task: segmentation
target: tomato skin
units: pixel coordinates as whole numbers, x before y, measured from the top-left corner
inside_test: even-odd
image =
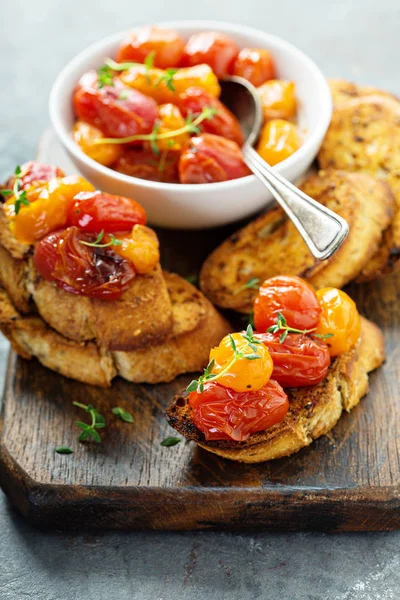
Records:
[[[78,118],[100,129],[106,137],[119,138],[141,134],[151,133],[158,115],[158,108],[155,100],[131,88],[120,85],[98,87],[98,76],[94,70],[82,76],[74,93],[73,100],[74,111]],[[121,100],[121,92],[125,93]]]
[[[235,361],[228,371],[220,376],[218,380],[219,384],[232,389],[238,392],[253,391],[263,388],[269,381],[273,369],[273,365],[271,357],[267,348],[260,343],[257,347],[258,360],[250,360],[243,357]],[[221,341],[218,347],[212,348],[210,352],[209,359],[215,361],[211,371],[214,374],[218,374],[231,363],[235,356],[231,343],[232,338],[236,346],[237,350],[245,355],[252,355],[255,351],[249,346],[247,341],[242,333],[233,333],[232,336],[225,336]]]
[[[209,65],[219,79],[228,76],[231,70],[232,65],[238,54],[239,48],[235,41],[228,36],[218,32],[205,31],[193,34],[186,43],[181,63],[181,65],[186,67],[204,63]]]
[[[72,135],[73,139],[80,147],[85,154],[97,162],[105,166],[110,166],[122,155],[123,149],[122,145],[110,144],[96,144],[95,140],[106,137],[100,129],[78,119],[73,126]]]
[[[301,138],[296,125],[287,121],[279,119],[274,119],[266,123],[261,131],[260,139],[257,145],[256,150],[259,154],[268,164],[272,166],[281,162],[290,156],[300,148],[301,144]]]
[[[152,181],[161,181],[165,183],[179,183],[178,165],[180,153],[171,151],[167,154],[163,170],[160,169],[160,155],[156,156],[150,149],[134,149],[129,148],[124,150],[123,154],[120,158],[114,165],[115,170],[126,175]]]
[[[178,103],[180,109],[184,117],[200,114],[205,107],[215,108],[216,114],[210,119],[203,120],[199,127],[202,132],[218,135],[235,142],[241,147],[244,142],[244,137],[237,119],[218,99],[212,96],[203,89],[192,86],[188,88],[185,92],[180,95],[180,99]]]
[[[245,441],[254,433],[265,430],[284,419],[288,411],[289,405],[288,397],[280,385],[272,379],[264,387],[257,391],[238,392],[222,386],[215,382],[205,383],[203,393],[193,392],[189,393],[189,405],[194,424],[204,434],[206,441],[217,440],[224,440]]]
[[[205,133],[201,135],[192,138],[182,153],[180,158],[179,165],[180,183],[198,184],[225,181],[240,178],[249,175],[250,171],[244,162],[240,148],[235,143],[220,136]]]
[[[276,74],[274,61],[270,52],[264,49],[248,48],[242,48],[239,53],[233,65],[232,72],[233,75],[243,77],[256,87],[261,85],[268,80],[274,79]]]
[[[257,89],[260,99],[263,112],[264,120],[279,119],[290,119],[295,116],[297,108],[297,102],[295,92],[295,84],[291,81],[277,80],[273,79],[264,83]]]
[[[83,231],[97,233],[103,230],[107,233],[112,233],[131,230],[137,224],[146,224],[146,214],[142,206],[133,200],[122,196],[115,196],[99,191],[94,192],[82,192],[75,195],[73,203],[70,205],[68,213],[68,225],[77,227]]]
[[[268,333],[255,334],[255,337],[263,343],[268,349],[273,361],[273,371],[271,377],[275,380],[283,387],[299,387],[316,385],[326,377],[331,362],[330,353],[327,345],[321,341],[305,335],[289,333],[281,344],[279,340],[281,333]]]
[[[117,62],[122,62],[129,61],[143,63],[146,58],[151,52],[155,52],[154,59],[154,65],[162,69],[179,66],[184,50],[184,42],[180,37],[176,31],[155,27],[147,26],[136,29],[129,33],[119,49],[116,58]]]
[[[299,277],[282,275],[265,280],[260,287],[254,306],[254,320],[257,332],[266,332],[269,327],[276,324],[279,311],[286,319],[288,326],[302,331],[312,329],[317,327],[321,314],[321,309],[315,291],[309,284]]]
[[[81,241],[94,242],[96,235],[83,232],[74,226],[49,234],[36,244],[33,259],[35,265],[40,275],[46,280],[56,282],[57,286],[70,293],[106,300],[117,300],[131,284],[135,276],[135,270],[128,261],[115,254],[111,247],[101,248],[95,248],[84,245]]]
[[[324,288],[317,291],[316,293],[321,309],[321,316],[316,331],[320,335],[334,334],[326,340],[331,356],[334,357],[349,351],[357,342],[361,333],[361,319],[354,301],[344,292],[335,288]]]
[[[25,190],[34,185],[37,185],[51,180],[51,179],[64,177],[65,175],[63,171],[57,167],[35,161],[30,161],[21,165],[21,173],[18,177],[21,182],[21,189]],[[15,174],[7,181],[6,187],[12,190],[15,180]]]
[[[144,274],[150,272],[158,264],[160,259],[159,244],[157,236],[153,230],[137,223],[129,234],[116,235],[116,238],[122,241],[122,244],[114,247],[114,252],[126,259],[134,266],[137,273]]]

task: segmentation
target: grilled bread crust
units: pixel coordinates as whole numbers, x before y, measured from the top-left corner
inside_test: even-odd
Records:
[[[105,387],[110,386],[114,376],[119,375],[130,381],[138,383],[155,383],[172,381],[179,374],[192,371],[199,371],[207,364],[210,348],[218,343],[231,329],[230,325],[195,287],[177,275],[164,272],[163,276],[172,303],[173,325],[170,337],[158,344],[127,352],[105,350],[93,341],[79,342],[68,339],[49,326],[40,316],[24,315],[17,310],[5,288],[0,290],[0,330],[8,338],[16,352],[24,358],[29,359],[35,357],[45,366],[67,377],[89,384]]]
[[[345,218],[349,224],[350,232],[340,249],[328,260],[321,262],[315,260],[293,224],[279,208],[270,211],[250,223],[219,246],[206,260],[201,270],[200,281],[201,288],[214,304],[242,312],[251,312],[257,290],[241,288],[252,278],[263,280],[280,274],[297,275],[307,279],[316,287],[342,287],[360,274],[381,245],[383,236],[391,221],[393,214],[393,198],[388,185],[367,175],[333,170],[327,170],[309,176],[301,187],[303,191]]]
[[[186,391],[176,396],[167,411],[167,419],[170,425],[186,438],[195,442],[203,448],[222,457],[246,463],[257,463],[290,455],[311,444],[313,440],[327,433],[335,426],[343,411],[351,411],[368,391],[368,373],[381,365],[385,357],[384,343],[382,333],[376,325],[363,318],[361,337],[356,347],[349,352],[337,358],[332,364],[326,378],[318,385],[306,388],[287,389],[290,405],[288,413],[283,421],[264,431],[253,434],[244,442],[227,441],[206,441],[202,432],[197,429],[192,421],[188,405]]]

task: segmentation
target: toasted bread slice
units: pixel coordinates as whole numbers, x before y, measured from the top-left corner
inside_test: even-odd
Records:
[[[245,442],[223,441],[206,441],[202,432],[197,429],[192,421],[188,405],[186,392],[175,397],[167,412],[167,419],[170,425],[188,439],[194,441],[203,448],[222,457],[246,463],[255,463],[288,456],[311,444],[313,440],[325,434],[334,427],[344,410],[349,411],[357,405],[362,397],[368,392],[368,373],[383,364],[385,354],[383,337],[379,327],[362,318],[362,334],[357,346],[349,352],[337,358],[333,363],[325,380],[316,386],[287,390],[290,404],[289,411],[284,420],[269,429],[252,435]]]
[[[332,96],[333,103],[335,108],[348,101],[354,98],[358,98],[368,96],[380,96],[393,99],[394,100],[398,100],[397,96],[388,92],[376,88],[371,86],[361,86],[345,80],[331,79],[328,82]]]
[[[15,351],[24,358],[36,357],[43,365],[65,376],[82,382],[105,387],[111,385],[111,380],[118,374],[127,379],[139,383],[155,383],[172,381],[179,374],[191,371],[199,371],[207,364],[210,348],[218,343],[231,329],[228,323],[199,291],[186,281],[175,274],[163,273],[172,302],[173,312],[173,332],[166,341],[150,347],[129,352],[112,352],[102,349],[94,342],[81,343],[68,339],[47,325],[41,317],[21,315],[15,309],[7,292],[0,289],[0,329],[10,341]]]
[[[335,107],[330,125],[318,156],[318,161],[321,168],[330,167],[347,171],[366,173],[386,181],[390,187],[395,199],[395,210],[389,233],[373,258],[370,264],[367,264],[360,275],[360,281],[369,280],[393,269],[400,255],[400,103],[396,97],[383,91],[360,87],[344,82],[337,82],[332,85]]]
[[[242,288],[252,278],[263,280],[282,273],[305,277],[316,287],[334,286],[340,288],[359,275],[363,268],[376,252],[382,242],[382,234],[391,221],[393,208],[393,197],[387,185],[367,175],[328,170],[309,176],[301,187],[306,193],[345,218],[349,224],[350,232],[340,249],[328,260],[317,263],[294,226],[280,208],[272,210],[253,221],[222,244],[207,258],[201,270],[200,279],[201,288],[212,301],[219,306],[243,312],[251,312],[257,290]]]

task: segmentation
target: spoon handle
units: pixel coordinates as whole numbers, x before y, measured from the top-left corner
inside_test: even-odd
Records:
[[[242,149],[245,162],[252,171],[267,188],[287,214],[294,224],[314,257],[320,260],[324,260],[328,258],[338,249],[345,239],[349,231],[347,222],[341,217],[305,194],[273,170],[247,142]]]

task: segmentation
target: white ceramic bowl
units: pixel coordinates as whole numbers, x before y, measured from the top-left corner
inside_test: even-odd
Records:
[[[103,39],[87,48],[70,61],[57,78],[51,91],[49,108],[51,120],[59,138],[79,171],[99,189],[111,193],[123,195],[134,198],[144,206],[151,224],[163,227],[189,229],[213,227],[235,221],[255,213],[272,201],[267,190],[253,175],[232,181],[196,185],[159,183],[131,177],[114,171],[99,164],[87,156],[71,138],[71,131],[74,120],[71,98],[74,88],[83,73],[102,64],[107,56],[113,57],[127,32],[121,32]],[[177,21],[161,23],[159,25],[177,30],[185,39],[195,32],[206,30],[221,31],[233,37],[240,46],[258,47],[270,50],[276,63],[279,78],[295,81],[297,97],[299,102],[299,124],[306,132],[304,142],[300,149],[291,156],[274,167],[276,171],[293,182],[309,168],[317,153],[330,121],[332,109],[331,96],[324,76],[312,60],[297,48],[280,38],[249,27],[217,21]]]

